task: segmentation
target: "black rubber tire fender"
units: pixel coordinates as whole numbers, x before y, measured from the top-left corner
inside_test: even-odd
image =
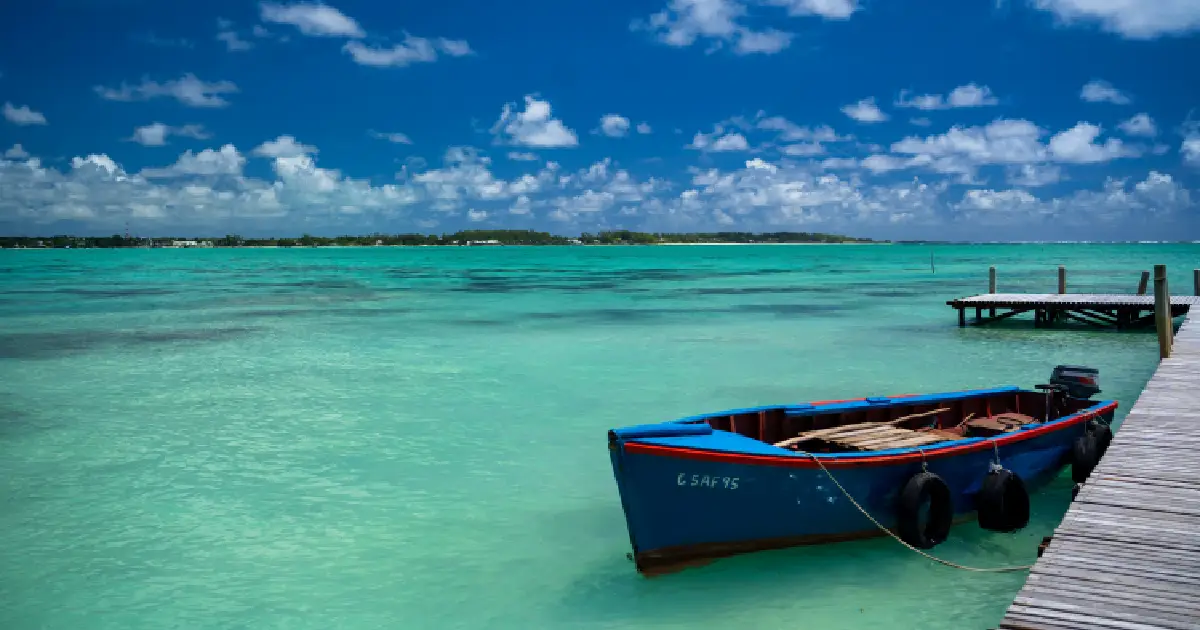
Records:
[[[929,549],[943,542],[948,536],[954,514],[952,497],[949,487],[942,478],[934,473],[925,471],[915,475],[907,481],[900,494],[897,515],[897,528],[900,538],[917,549]],[[928,520],[922,525],[921,512],[925,502],[929,502]]]
[[[1072,445],[1071,470],[1074,483],[1084,483],[1100,460],[1100,444],[1096,434],[1091,432],[1087,432],[1075,439]]]
[[[1027,525],[1030,517],[1030,498],[1025,485],[1020,476],[1006,469],[992,470],[986,475],[976,498],[978,524],[984,529],[999,532],[1012,532],[1021,529]]]
[[[1112,430],[1107,424],[1099,422],[1093,422],[1089,427],[1089,432],[1096,438],[1098,449],[1097,464],[1106,452],[1113,438]]]

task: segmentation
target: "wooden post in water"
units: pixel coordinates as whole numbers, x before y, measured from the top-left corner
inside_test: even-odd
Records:
[[[1066,270],[1065,266],[1058,266],[1058,294],[1066,294]]]
[[[1160,351],[1160,359],[1169,358],[1171,353],[1172,339],[1172,327],[1171,304],[1167,280],[1166,265],[1154,265],[1154,274],[1155,319]]]
[[[1193,273],[1194,289],[1194,296],[1200,296],[1200,269],[1194,269]]]
[[[1137,293],[1139,295],[1145,295],[1146,293],[1150,275],[1150,271],[1142,271]]]
[[[989,294],[995,294],[997,289],[997,285],[996,266],[990,266],[989,271]],[[995,309],[991,308],[989,311],[989,317],[995,318]]]

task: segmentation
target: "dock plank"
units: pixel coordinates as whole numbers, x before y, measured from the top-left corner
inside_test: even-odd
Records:
[[[1141,630],[1200,630],[1200,464],[1200,436],[1195,433],[1200,417],[1200,318],[1188,315],[1176,333],[1172,357],[1162,361],[1117,430],[1106,453],[1076,497],[998,627],[1007,630],[1061,629],[1072,628]],[[964,306],[1093,304],[1153,308],[1153,297],[1073,294],[1018,295],[992,294],[954,301]],[[1172,296],[1173,307],[1200,306],[1200,296]]]
[[[950,301],[971,306],[1014,305],[1076,305],[1085,306],[1092,305],[1109,306],[1138,306],[1153,309],[1155,299],[1153,295],[1097,294],[1069,293],[1061,294],[983,294],[960,298]],[[1200,296],[1192,296],[1172,295],[1171,300],[1172,306],[1191,306],[1200,305]]]

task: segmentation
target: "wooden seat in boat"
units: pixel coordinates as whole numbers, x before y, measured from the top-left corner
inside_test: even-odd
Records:
[[[965,423],[969,433],[980,434],[991,434],[1004,433],[1016,430],[1023,426],[1037,421],[1038,420],[1028,415],[1016,413],[1002,413],[996,415],[973,419]]]

